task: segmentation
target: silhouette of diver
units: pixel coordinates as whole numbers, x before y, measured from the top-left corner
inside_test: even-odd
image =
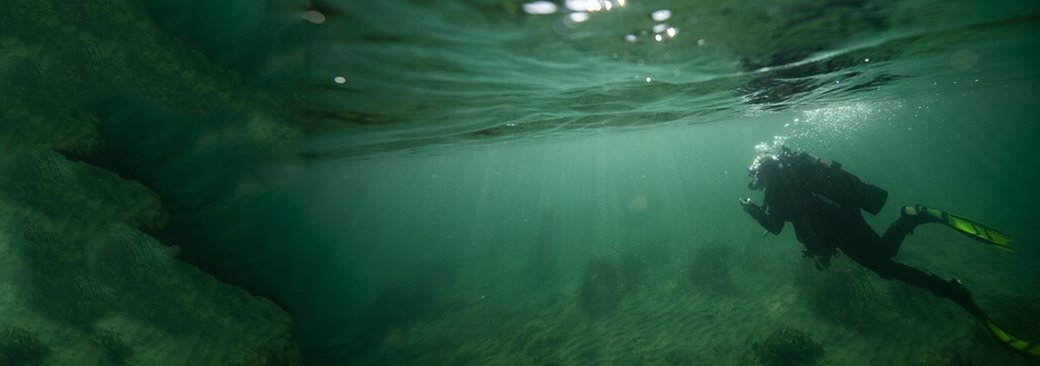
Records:
[[[892,260],[904,239],[919,225],[927,223],[942,223],[972,238],[1008,251],[1013,251],[1008,236],[996,230],[964,218],[921,205],[903,207],[900,218],[891,224],[884,234],[879,236],[862,217],[861,209],[874,214],[879,213],[887,198],[887,191],[863,182],[857,177],[841,169],[841,164],[820,159],[807,153],[793,151],[782,145],[779,152],[768,153],[769,146],[759,145],[760,154],[748,169],[750,178],[749,189],[765,191],[762,207],[751,202],[750,198],[740,199],[740,204],[760,225],[773,234],[779,234],[788,220],[793,224],[797,240],[804,244],[803,256],[815,259],[817,269],[824,270],[838,250],[857,263],[875,272],[885,279],[895,279],[928,291],[934,295],[952,300],[986,325],[988,331],[1003,344],[1029,357],[1040,358],[1040,345],[1015,338],[997,326],[982,310],[962,283],[958,279],[945,280],[937,276]]]

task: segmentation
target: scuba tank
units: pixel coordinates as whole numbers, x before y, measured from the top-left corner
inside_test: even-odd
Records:
[[[806,199],[812,200],[845,212],[858,214],[860,209],[877,215],[887,200],[887,191],[873,185],[864,182],[854,175],[842,169],[841,163],[824,160],[804,152],[795,152],[782,145],[782,151],[778,154],[779,172],[783,186],[798,211],[805,214],[814,208]],[[836,238],[826,235],[821,237],[812,219],[804,219],[802,228],[797,228],[799,239],[805,246],[803,256],[814,260],[817,268],[821,270],[829,266],[830,258],[838,254]],[[830,233],[830,229],[823,229],[823,233]]]
[[[808,153],[791,151],[788,147],[783,146],[779,159],[784,166],[791,169],[794,174],[805,184],[807,189],[816,195],[826,203],[846,208],[855,207],[876,215],[880,212],[887,200],[887,191],[874,185],[864,182],[854,175],[842,169],[842,165],[835,161],[826,161]]]

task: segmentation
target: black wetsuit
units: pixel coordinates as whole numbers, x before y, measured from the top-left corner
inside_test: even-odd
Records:
[[[786,220],[792,222],[798,240],[806,246],[806,256],[812,256],[825,266],[837,249],[856,262],[887,279],[895,279],[926,290],[937,296],[952,299],[975,316],[982,314],[968,293],[956,283],[945,280],[937,276],[897,262],[893,260],[904,238],[918,225],[926,222],[915,216],[903,215],[891,225],[883,235],[879,236],[864,219],[858,206],[847,203],[843,204],[815,192],[807,181],[796,175],[796,170],[782,168],[766,181],[764,203],[761,207],[749,202],[747,212],[772,234],[780,234]],[[856,189],[854,184],[839,184],[834,186]]]

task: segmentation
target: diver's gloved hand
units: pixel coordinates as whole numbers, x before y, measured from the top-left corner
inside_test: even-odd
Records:
[[[740,203],[743,210],[747,212],[751,212],[752,209],[758,207],[756,204],[752,203],[750,198],[737,198]]]

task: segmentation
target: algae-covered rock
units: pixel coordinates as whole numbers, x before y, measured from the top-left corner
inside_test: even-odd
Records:
[[[280,99],[265,91],[245,88],[236,73],[211,64],[196,49],[159,30],[139,0],[58,1],[54,0],[0,0],[0,221],[0,276],[5,290],[0,302],[0,320],[16,319],[32,325],[33,333],[20,328],[0,328],[0,366],[47,363],[61,365],[173,364],[178,365],[291,365],[301,363],[289,314],[272,303],[229,285],[177,259],[177,248],[149,236],[168,228],[171,203],[180,203],[193,209],[233,206],[227,202],[261,190],[252,170],[241,168],[234,177],[220,176],[231,189],[214,189],[216,179],[200,185],[199,155],[243,157],[219,166],[254,168],[258,165],[237,164],[268,150],[295,131],[278,120]],[[187,167],[168,174],[181,179],[170,183],[141,180],[141,171],[169,170],[170,166]],[[217,110],[236,117],[214,127],[215,121],[194,116],[217,114]],[[125,171],[108,166],[117,156]],[[188,116],[180,119],[154,119],[162,115]],[[123,133],[133,126],[140,136]],[[190,127],[175,122],[195,121]],[[219,235],[218,242],[234,241]]]
[[[823,355],[823,349],[810,336],[807,332],[789,327],[782,326],[772,333],[763,341],[759,343],[753,343],[752,348],[755,358],[761,365],[770,366],[779,366],[814,365],[817,359]]]
[[[46,357],[51,353],[50,349],[42,343],[38,336],[32,332],[23,328],[17,327],[5,327],[0,330],[0,365],[9,366],[18,366],[41,365]]]
[[[297,345],[292,339],[286,337],[282,339],[272,339],[265,343],[260,343],[252,349],[247,349],[240,352],[232,363],[235,366],[292,366],[301,364],[300,351]]]
[[[70,341],[50,343],[50,357],[57,364],[72,362],[83,365],[135,364],[137,355],[147,354],[149,361],[164,364],[234,364],[240,360],[276,360],[243,364],[299,364],[300,355],[292,335],[291,317],[274,304],[223,283],[176,258],[177,249],[158,242],[133,225],[147,226],[156,212],[155,199],[143,186],[82,163],[72,162],[54,152],[0,157],[0,175],[11,176],[12,172],[28,173],[39,181],[35,185],[7,180],[0,181],[0,234],[7,256],[0,258],[0,266],[10,273],[8,284],[18,297],[7,306],[0,306],[0,319],[30,317],[36,331],[50,339]],[[179,344],[194,344],[192,352],[183,352]],[[48,189],[61,190],[47,195]],[[33,343],[19,341],[20,346]]]
[[[128,358],[134,353],[132,348],[124,342],[120,336],[114,331],[107,329],[97,329],[90,337],[90,343],[97,347],[101,348],[104,352],[106,357],[106,361],[113,366],[117,366],[126,364]]]
[[[300,355],[292,335],[292,318],[275,304],[224,283],[177,259],[178,248],[163,244],[149,235],[169,228],[171,206],[194,211],[234,206],[228,203],[261,192],[257,164],[245,164],[251,158],[278,149],[276,145],[296,132],[277,118],[282,100],[271,91],[243,87],[238,74],[207,61],[196,49],[159,29],[141,2],[132,0],[66,1],[49,0],[0,0],[0,253],[0,268],[14,300],[0,303],[0,319],[23,319],[44,339],[50,340],[48,363],[84,365],[152,364],[299,365]],[[26,351],[40,339],[18,329],[5,331],[3,364],[39,364],[47,347]],[[199,160],[218,161],[216,171],[226,173],[205,181],[199,172]],[[216,242],[234,242],[225,236],[209,235]],[[225,113],[236,118],[194,118]],[[160,170],[172,183],[159,182]],[[183,219],[178,229],[187,232]]]

